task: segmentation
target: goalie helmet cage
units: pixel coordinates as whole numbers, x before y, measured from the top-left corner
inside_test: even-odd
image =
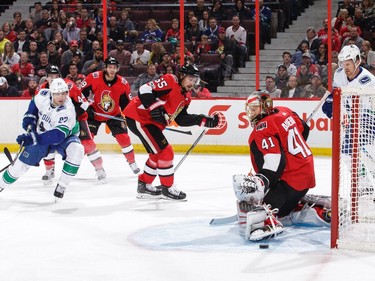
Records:
[[[333,116],[332,159],[332,211],[331,234],[331,248],[364,250],[365,251],[375,251],[375,203],[374,199],[375,155],[374,141],[375,131],[375,89],[361,89],[344,87],[333,92]]]

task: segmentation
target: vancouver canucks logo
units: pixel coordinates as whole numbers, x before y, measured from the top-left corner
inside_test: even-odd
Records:
[[[114,108],[115,103],[114,102],[110,95],[110,91],[106,90],[102,92],[101,96],[101,100],[99,104],[99,107],[105,112],[112,112]]]

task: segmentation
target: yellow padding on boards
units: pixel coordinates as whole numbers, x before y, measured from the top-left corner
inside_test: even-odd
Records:
[[[236,146],[214,145],[197,145],[191,153],[208,154],[249,154],[249,146]],[[116,144],[97,144],[98,149],[103,153],[108,152],[121,152],[120,147]],[[313,155],[318,156],[332,156],[332,148],[311,148]],[[19,145],[15,144],[0,144],[1,153],[4,149],[4,147],[8,147],[11,153],[15,153],[19,150]],[[192,145],[172,145],[175,152],[184,154]],[[136,153],[146,153],[146,152],[142,144],[134,144],[134,149]]]

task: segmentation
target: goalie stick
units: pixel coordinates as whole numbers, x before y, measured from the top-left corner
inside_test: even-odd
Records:
[[[220,218],[215,218],[211,219],[210,223],[209,224],[213,226],[218,225],[222,225],[232,223],[237,221],[238,219],[237,215],[234,215],[232,216]]]
[[[127,121],[123,118],[110,115],[107,114],[94,112],[94,114],[102,117],[115,120],[120,121],[126,122]],[[166,130],[183,134],[192,135],[192,132],[190,131],[184,131],[171,128],[167,127],[164,129]]]

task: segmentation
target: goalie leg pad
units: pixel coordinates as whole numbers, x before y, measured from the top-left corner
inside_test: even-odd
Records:
[[[297,211],[291,213],[291,218],[294,224],[298,225],[299,224],[311,226],[328,227],[330,227],[330,210],[325,209],[319,206],[312,207],[307,204],[305,204],[303,208],[301,210]]]

